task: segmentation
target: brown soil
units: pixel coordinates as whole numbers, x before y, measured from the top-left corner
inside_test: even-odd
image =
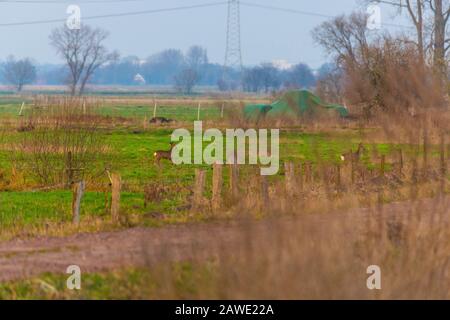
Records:
[[[28,278],[46,272],[64,273],[69,265],[78,265],[83,272],[95,272],[127,267],[146,266],[163,261],[177,261],[192,258],[212,257],[220,247],[240,244],[245,240],[245,234],[242,228],[252,228],[252,234],[263,237],[269,234],[274,224],[292,224],[293,216],[285,218],[272,218],[257,222],[253,221],[241,220],[225,223],[193,224],[160,228],[134,228],[121,231],[90,234],[78,234],[73,236],[61,238],[41,238],[25,240],[16,240],[0,243],[0,281],[4,281]],[[319,228],[325,223],[329,223],[332,219],[343,218],[341,214],[321,214],[310,217],[311,227]],[[392,214],[406,214],[412,207],[410,202],[385,205],[382,212]],[[420,205],[422,212],[428,214],[434,211],[433,205],[437,202],[430,200],[423,200]],[[368,209],[356,209],[344,215],[352,215],[351,219],[362,219],[367,216]],[[442,205],[449,209],[450,198],[443,198]],[[413,208],[418,208],[416,203]]]

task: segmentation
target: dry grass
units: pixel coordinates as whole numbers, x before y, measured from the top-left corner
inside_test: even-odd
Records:
[[[194,258],[190,261],[189,274],[180,285],[179,267],[170,263],[160,265],[165,256],[163,251],[155,261],[149,261],[150,272],[158,274],[151,286],[159,288],[147,296],[135,295],[140,298],[181,299],[450,299],[450,259],[449,198],[442,197],[432,200],[412,202],[388,207],[389,212],[380,207],[342,212],[328,211],[313,215],[291,208],[292,218],[280,217],[275,209],[270,211],[271,217],[264,221],[263,227],[248,217],[240,221],[239,239],[232,245],[217,245],[215,257],[205,261],[205,256],[194,247],[187,247],[186,251],[192,251]],[[382,274],[382,290],[368,290],[366,283],[368,276],[366,269],[372,265],[380,266]],[[217,243],[206,237],[197,239],[199,243]]]

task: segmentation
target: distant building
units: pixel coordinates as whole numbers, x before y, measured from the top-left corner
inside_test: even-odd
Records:
[[[137,73],[134,77],[133,81],[137,84],[140,85],[144,85],[146,84],[146,80],[144,78],[141,74]]]
[[[272,63],[273,66],[280,70],[287,70],[291,69],[294,65],[287,61],[288,60],[283,60],[281,59],[279,60],[273,60]]]

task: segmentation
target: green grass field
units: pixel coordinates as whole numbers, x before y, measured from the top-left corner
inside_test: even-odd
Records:
[[[194,165],[175,166],[165,161],[161,169],[156,166],[153,159],[153,153],[157,150],[168,150],[172,129],[150,127],[146,129],[121,125],[120,121],[114,124],[116,117],[127,117],[138,119],[137,123],[142,123],[143,119],[150,111],[147,107],[117,105],[97,109],[100,114],[111,117],[111,127],[99,129],[98,138],[110,148],[108,152],[100,155],[92,165],[101,171],[106,162],[111,170],[120,173],[123,183],[123,194],[121,204],[123,213],[132,216],[139,216],[149,212],[159,212],[168,216],[167,222],[185,221],[186,215],[181,209],[186,202],[194,179]],[[0,195],[0,222],[1,234],[11,228],[18,230],[30,228],[39,228],[49,223],[71,223],[71,191],[58,189],[46,191],[33,190],[37,187],[32,172],[25,172],[22,184],[13,185],[11,157],[9,150],[0,150],[0,167],[3,190]],[[341,155],[351,149],[355,150],[361,138],[359,131],[350,129],[329,133],[309,133],[297,128],[297,130],[281,131],[280,142],[281,174],[283,161],[307,161],[315,163],[320,159],[325,162],[338,163]],[[106,174],[102,174],[95,178],[96,187],[90,189],[89,185],[81,207],[82,220],[92,218],[108,219],[108,178]],[[162,115],[179,121],[190,130],[197,115],[196,108],[179,106],[160,108]],[[169,188],[164,200],[150,204],[144,209],[144,185],[154,183],[160,184]],[[19,119],[17,113],[21,105],[8,100],[0,104],[0,118]],[[9,131],[2,136],[3,145],[20,141],[22,135],[29,135],[34,133]],[[381,143],[370,146],[379,153],[389,155],[399,146]],[[204,110],[205,119],[213,120],[220,116],[218,108],[213,107]],[[212,171],[211,167],[204,165],[209,177]],[[370,161],[366,160],[366,166],[375,166]]]
[[[24,150],[23,158],[18,162],[11,146],[18,145],[40,133],[36,129],[21,132],[11,124],[24,122],[31,113],[30,105],[25,110],[23,118],[18,115],[21,104],[20,99],[9,99],[0,99],[0,121],[6,124],[0,135],[0,240],[8,240],[16,238],[29,239],[37,236],[62,237],[76,233],[109,231],[133,227],[162,227],[166,225],[209,221],[212,217],[200,212],[193,214],[189,208],[195,176],[195,169],[201,167],[207,173],[206,192],[209,198],[211,191],[212,167],[207,165],[188,165],[176,166],[165,160],[160,169],[154,162],[153,153],[158,150],[168,150],[171,134],[175,128],[182,127],[192,131],[194,122],[197,118],[197,108],[182,105],[168,106],[161,105],[157,114],[177,121],[169,126],[144,125],[144,119],[150,119],[153,109],[148,106],[118,104],[96,107],[95,112],[101,122],[95,132],[95,137],[105,149],[97,153],[89,165],[96,174],[88,177],[87,188],[81,203],[81,223],[77,225],[72,224],[72,190],[61,186],[53,187],[41,183],[37,175],[29,165],[32,159]],[[214,294],[221,298],[221,286],[220,269],[213,260],[196,263],[190,261],[138,269],[122,269],[99,273],[83,273],[81,291],[69,291],[66,286],[67,274],[44,274],[28,279],[0,283],[0,299],[195,299]],[[331,165],[342,164],[341,155],[357,148],[359,143],[375,129],[354,129],[349,125],[321,131],[305,127],[292,127],[280,130],[280,170],[277,176],[268,178],[273,182],[284,181],[284,162],[289,161],[314,164],[318,169],[321,164]],[[392,161],[397,161],[399,147],[407,158],[410,153],[420,154],[418,146],[388,142],[379,139],[377,143],[364,141],[366,149],[360,163],[372,170],[379,170],[379,155],[386,155],[386,170],[390,170]],[[111,187],[105,169],[120,174],[122,181],[120,209],[121,215],[120,223],[112,223],[110,209]],[[232,125],[220,120],[220,111],[215,105],[202,109],[201,120],[207,120],[209,126],[216,125],[223,129]],[[145,204],[145,188],[149,184],[163,187],[163,197]],[[63,153],[56,152],[50,159],[55,170],[63,165]],[[431,160],[439,160],[439,146],[431,145],[429,149]],[[243,166],[240,172],[242,178],[253,171],[247,166]],[[398,200],[403,196],[396,192],[389,201]],[[229,184],[227,170],[224,175],[224,185]]]
[[[114,272],[102,273],[90,273],[83,276],[82,290],[68,290],[66,284],[67,275],[47,274],[28,280],[18,281],[0,284],[0,300],[21,299],[29,300],[36,299],[105,299],[105,296],[109,299],[158,299],[167,294],[167,298],[178,299],[187,299],[199,296],[205,288],[201,287],[214,274],[209,262],[195,268],[189,263],[176,263],[171,266],[173,279],[168,291],[167,284],[158,276],[159,268],[149,269],[127,269]]]

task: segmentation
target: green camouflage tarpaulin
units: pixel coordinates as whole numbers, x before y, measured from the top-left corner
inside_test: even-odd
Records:
[[[329,104],[322,102],[320,98],[316,96],[312,93],[306,90],[287,91],[279,100],[269,105],[264,105],[260,104],[256,105],[247,105],[244,110],[244,114],[247,119],[259,119],[262,117],[275,118],[286,117],[290,118],[295,117],[314,116],[326,112],[334,112],[342,117],[346,117],[349,115],[346,107],[335,104]]]

